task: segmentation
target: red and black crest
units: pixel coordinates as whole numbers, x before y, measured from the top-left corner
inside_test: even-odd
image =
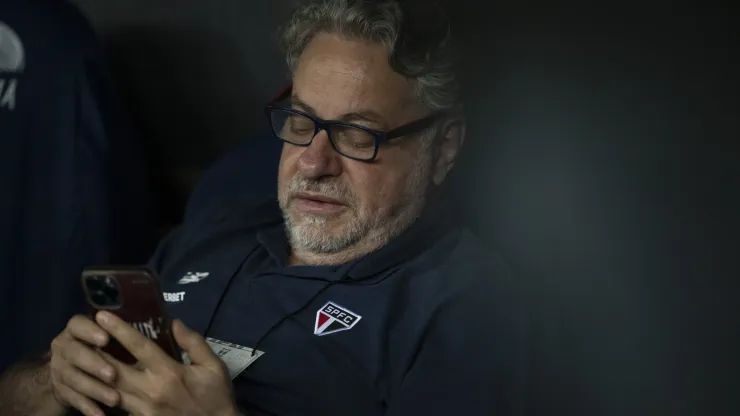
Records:
[[[314,332],[315,335],[322,336],[337,332],[351,329],[360,321],[361,316],[343,307],[339,306],[332,302],[329,302],[317,311]]]

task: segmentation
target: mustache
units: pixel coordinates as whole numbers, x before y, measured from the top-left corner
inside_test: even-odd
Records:
[[[288,193],[289,199],[294,198],[296,194],[303,192],[309,192],[317,194],[340,201],[350,207],[356,207],[356,197],[348,188],[339,181],[328,179],[323,179],[317,180],[304,178],[299,176],[294,176],[290,181],[288,185]]]

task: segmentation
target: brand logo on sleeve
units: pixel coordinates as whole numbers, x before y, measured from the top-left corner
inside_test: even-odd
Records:
[[[206,278],[211,274],[208,272],[187,272],[178,282],[178,284],[184,284],[197,283]]]
[[[315,323],[314,334],[318,336],[322,336],[351,329],[359,322],[362,317],[351,311],[332,302],[329,302],[317,311]]]

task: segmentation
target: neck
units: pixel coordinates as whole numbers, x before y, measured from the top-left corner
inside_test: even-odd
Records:
[[[384,243],[376,240],[376,244],[370,244],[366,242],[359,243],[342,251],[334,253],[318,253],[292,249],[288,264],[290,266],[300,266],[304,265],[313,266],[324,266],[344,264],[362,257],[380,248]]]

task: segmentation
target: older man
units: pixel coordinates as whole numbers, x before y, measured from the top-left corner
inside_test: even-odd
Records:
[[[286,27],[283,40],[294,86],[265,109],[276,138],[285,142],[279,168],[279,203],[246,201],[219,207],[192,224],[185,224],[162,243],[150,264],[161,276],[165,299],[175,320],[174,337],[192,362],[188,366],[172,359],[127,324],[103,312],[94,321],[76,316],[53,342],[49,360],[19,366],[6,375],[0,391],[0,414],[58,415],[73,407],[90,416],[102,414],[98,403],[121,407],[135,415],[343,415],[518,414],[522,408],[520,391],[525,374],[523,317],[505,269],[472,235],[454,225],[452,214],[438,190],[453,166],[464,137],[457,84],[452,69],[450,32],[434,6],[416,8],[402,1],[325,0],[301,7]],[[96,351],[114,337],[140,360],[134,368]]]

